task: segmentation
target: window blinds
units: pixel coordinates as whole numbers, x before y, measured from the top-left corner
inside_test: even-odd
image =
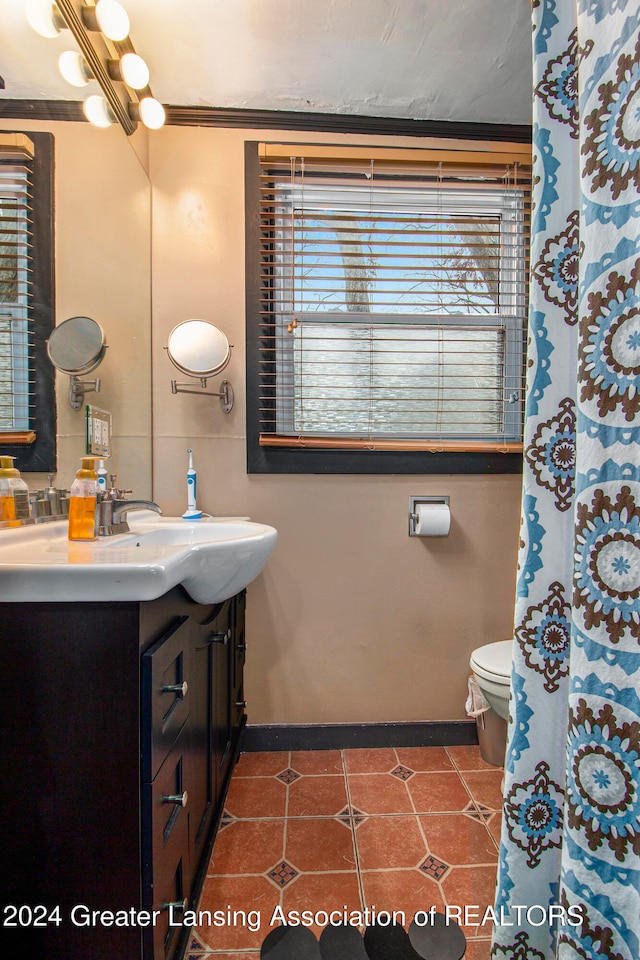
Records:
[[[267,144],[261,146],[260,227],[260,442],[264,445],[446,449],[514,449],[520,441],[523,388],[523,342],[526,315],[530,168],[530,149],[517,144],[516,149],[368,151]]]
[[[29,432],[32,419],[32,385],[30,381],[30,365],[32,353],[31,307],[32,205],[33,200],[32,179],[33,143],[22,134],[0,134],[0,439],[4,442],[29,442],[34,438]]]

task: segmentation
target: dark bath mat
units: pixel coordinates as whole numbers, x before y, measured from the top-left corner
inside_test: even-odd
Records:
[[[300,927],[289,927],[283,926],[275,929],[269,933],[263,942],[260,952],[260,960],[322,960],[319,944],[314,934],[308,928]]]
[[[320,937],[320,951],[322,960],[369,960],[365,947],[364,941],[357,928],[348,924],[343,925],[329,925],[325,927]]]
[[[423,926],[418,926],[414,919],[409,928],[409,939],[417,954],[424,960],[460,960],[464,955],[466,947],[466,939],[463,932],[457,923],[452,920],[447,921],[443,914],[437,913],[433,916],[433,923]]]
[[[364,943],[369,960],[420,960],[420,955],[415,952],[407,934],[400,924],[391,924],[386,926],[380,925],[372,925],[365,930]]]

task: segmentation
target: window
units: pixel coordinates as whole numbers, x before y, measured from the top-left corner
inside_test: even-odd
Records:
[[[261,471],[274,450],[323,451],[324,460],[314,456],[315,470],[338,450],[365,453],[372,473],[380,469],[370,461],[375,452],[403,452],[415,461],[407,472],[429,472],[434,452],[446,454],[439,470],[456,473],[465,455],[465,472],[493,468],[496,455],[511,458],[503,466],[510,472],[521,448],[523,353],[525,319],[530,159],[522,145],[512,152],[377,151],[378,155],[364,152],[269,144],[260,146],[259,271],[248,261],[249,274],[259,278],[259,295],[248,300],[249,386],[257,368],[255,395],[249,391],[249,418],[250,465]],[[263,452],[252,458],[252,434]]]
[[[0,134],[0,454],[16,456],[16,464],[21,470],[42,471],[55,470],[55,404],[52,367],[46,356],[46,341],[52,329],[53,317],[53,292],[52,137],[48,134]]]

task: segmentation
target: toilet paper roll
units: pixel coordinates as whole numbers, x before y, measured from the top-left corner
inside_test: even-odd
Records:
[[[448,536],[450,529],[450,510],[448,504],[442,503],[419,503],[415,505],[416,518],[414,525],[415,535],[423,537],[427,537]]]

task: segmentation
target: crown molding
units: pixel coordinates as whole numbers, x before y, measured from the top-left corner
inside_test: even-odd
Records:
[[[295,111],[263,110],[165,105],[167,125],[219,128],[272,129],[345,134],[368,134],[375,135],[488,140],[530,143],[532,138],[531,125],[524,125],[433,120]],[[15,119],[85,121],[81,102],[48,100],[4,100],[0,101],[0,116]]]

